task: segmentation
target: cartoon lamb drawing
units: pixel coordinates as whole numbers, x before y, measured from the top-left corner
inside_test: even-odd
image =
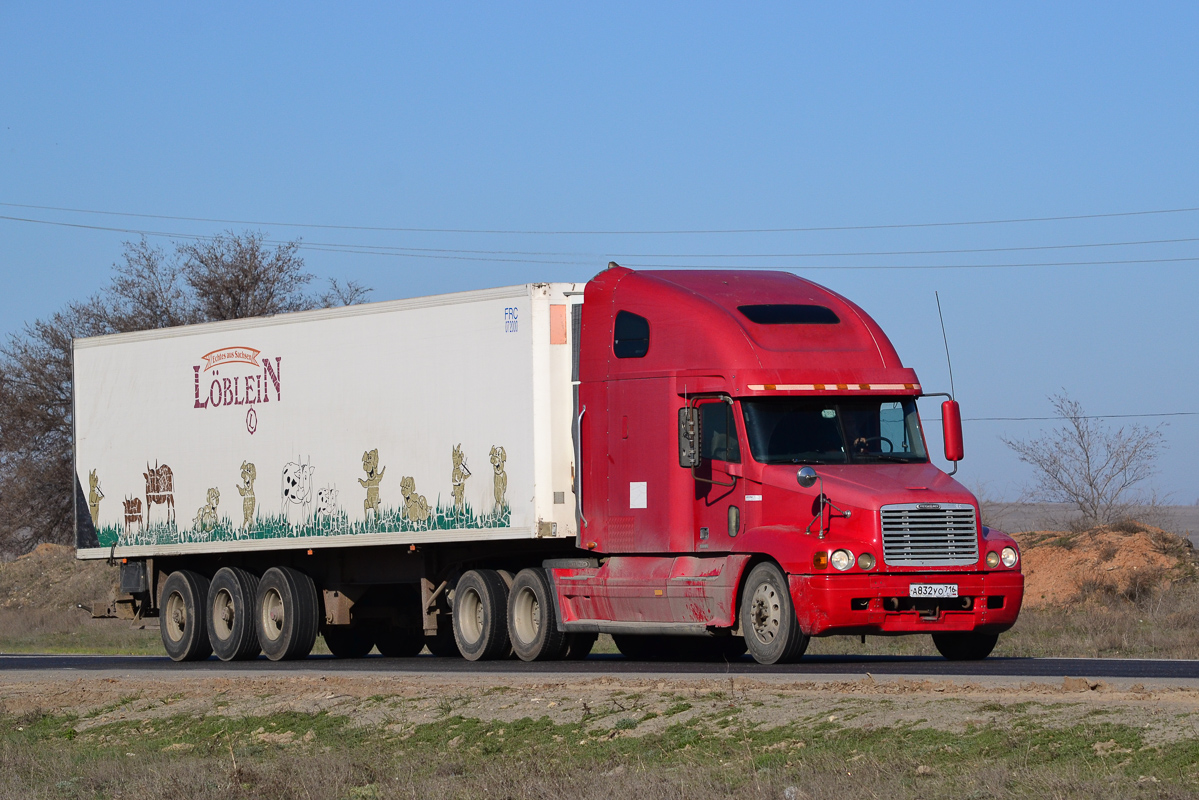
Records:
[[[100,501],[105,497],[100,487],[98,475],[96,470],[89,471],[89,492],[88,507],[93,526],[98,527],[99,507]]]
[[[367,490],[367,495],[364,501],[364,516],[369,520],[373,511],[375,523],[378,522],[379,507],[380,503],[379,486],[385,472],[385,468],[379,469],[379,454],[377,448],[364,452],[362,459],[362,466],[367,475],[366,479],[357,479],[361,486]]]
[[[506,450],[501,446],[492,446],[490,453],[490,459],[494,472],[494,495],[497,513],[505,507],[505,498],[507,486],[507,477],[505,469],[506,459]]]
[[[338,506],[338,490],[335,488],[326,487],[317,490],[317,503],[316,516],[331,516],[335,514]]]
[[[207,489],[207,503],[199,509],[193,523],[193,528],[198,531],[207,532],[214,530],[218,522],[217,509],[219,502],[219,490],[215,487]]]
[[[404,501],[403,508],[404,515],[415,523],[421,523],[428,519],[430,511],[426,498],[416,492],[414,478],[406,476],[401,479],[401,492]]]
[[[241,477],[242,483],[237,488],[239,493],[242,497],[243,517],[242,529],[246,531],[250,529],[254,515],[256,500],[254,492],[254,483],[256,479],[256,466],[252,463],[243,461],[241,468]]]
[[[465,464],[465,457],[460,443],[452,448],[453,467],[452,472],[452,493],[454,500],[455,513],[460,514],[464,508],[465,481],[472,475]]]

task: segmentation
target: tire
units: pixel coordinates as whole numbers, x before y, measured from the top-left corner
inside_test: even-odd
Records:
[[[260,579],[255,605],[255,623],[263,652],[273,661],[305,658],[314,646],[320,620],[320,605],[315,585],[310,577],[290,567],[272,567]]]
[[[786,577],[774,563],[762,563],[754,567],[747,578],[743,590],[740,611],[740,623],[747,649],[757,662],[763,664],[791,663],[800,659],[808,646],[809,638],[800,631]]]
[[[451,620],[446,614],[438,614],[439,626],[438,631],[434,636],[426,635],[424,641],[431,654],[436,657],[451,658],[460,658],[461,654],[459,650],[455,639]]]
[[[631,660],[646,661],[663,661],[671,658],[670,644],[672,640],[679,641],[678,637],[670,637],[654,635],[626,634],[613,634],[612,638],[617,648],[624,657]]]
[[[942,656],[951,661],[974,661],[986,659],[997,644],[998,634],[972,632],[970,633],[948,633],[932,634],[934,644]]]
[[[709,662],[730,662],[740,659],[747,651],[747,645],[743,637],[733,636],[721,636],[719,637],[686,637],[679,653],[678,660]]]
[[[507,614],[508,634],[516,655],[523,661],[536,661],[562,658],[565,647],[565,635],[558,627],[554,593],[547,576],[543,570],[529,568],[521,571],[514,580],[509,592]]]
[[[598,638],[599,633],[570,633],[565,635],[562,654],[560,657],[564,660],[583,660],[589,655]]]
[[[322,626],[321,633],[326,645],[335,658],[360,658],[366,656],[373,648],[375,644],[374,639],[370,632],[356,626],[344,625]]]
[[[160,631],[165,650],[172,660],[179,662],[207,659],[213,652],[208,633],[206,618],[209,582],[205,577],[187,570],[180,570],[170,574],[163,585],[160,615]]]
[[[453,609],[453,632],[459,650],[463,657],[472,661],[505,658],[511,651],[507,628],[507,585],[495,570],[482,569],[468,571],[458,580],[455,590]]]
[[[386,657],[397,658],[408,658],[417,656],[425,646],[425,639],[422,630],[414,630],[391,626],[381,627],[376,633],[374,642],[382,655]]]
[[[208,635],[213,651],[223,661],[244,660],[256,658],[262,650],[254,622],[254,611],[258,582],[258,578],[243,569],[224,567],[215,574],[208,588],[206,620]]]

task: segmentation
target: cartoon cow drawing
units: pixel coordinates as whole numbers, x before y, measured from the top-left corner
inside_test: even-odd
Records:
[[[452,448],[452,459],[453,465],[451,477],[452,481],[452,493],[454,500],[455,513],[460,514],[464,508],[465,481],[472,475],[465,463],[465,457],[459,444]]]
[[[219,490],[214,487],[207,490],[206,504],[199,509],[193,523],[193,529],[202,532],[211,532],[216,528],[218,521],[217,509],[219,502]]]
[[[367,490],[367,495],[364,501],[364,515],[369,521],[372,511],[377,524],[380,503],[379,486],[386,468],[379,469],[379,454],[377,448],[363,453],[362,466],[367,475],[367,479],[357,479],[361,486]]]
[[[99,507],[100,501],[105,497],[100,487],[99,480],[96,470],[89,471],[89,494],[88,505],[93,527],[98,527]]]
[[[494,495],[497,513],[505,507],[505,498],[507,486],[507,477],[505,469],[506,459],[506,450],[500,446],[492,446],[490,453],[490,459],[494,472]]]
[[[428,519],[430,511],[426,498],[416,492],[414,478],[406,476],[401,479],[401,492],[404,501],[403,512],[410,520],[416,523],[424,522]]]
[[[146,483],[146,524],[149,525],[149,512],[152,504],[166,504],[167,523],[174,522],[175,516],[173,489],[173,473],[167,464],[157,465],[152,470],[147,463],[147,471],[143,473]]]
[[[124,532],[127,536],[131,527],[136,522],[140,533],[143,529],[142,514],[142,501],[140,497],[127,496],[123,501],[124,507]]]
[[[331,516],[336,513],[338,505],[338,497],[339,491],[335,488],[326,487],[317,490],[317,503],[316,516]]]
[[[311,504],[314,466],[306,463],[289,462],[284,467],[281,480],[282,512],[286,518],[291,507],[299,505],[303,516],[307,517]]]
[[[239,493],[242,497],[243,517],[242,529],[248,531],[251,527],[256,504],[256,499],[254,491],[254,483],[256,479],[256,469],[255,464],[243,461],[241,468],[241,477],[242,483],[237,488]]]

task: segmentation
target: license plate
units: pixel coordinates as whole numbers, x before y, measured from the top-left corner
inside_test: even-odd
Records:
[[[958,597],[958,586],[955,584],[920,584],[914,583],[909,585],[909,596],[914,598],[918,597],[923,598],[954,598]]]

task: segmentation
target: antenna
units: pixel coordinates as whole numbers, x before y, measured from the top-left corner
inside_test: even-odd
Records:
[[[949,375],[951,386],[951,399],[954,399],[956,394],[954,386],[952,367],[941,306],[939,299],[939,293],[935,291],[935,295],[938,309],[938,313],[942,330],[943,338],[947,359],[947,363],[949,370]]]

